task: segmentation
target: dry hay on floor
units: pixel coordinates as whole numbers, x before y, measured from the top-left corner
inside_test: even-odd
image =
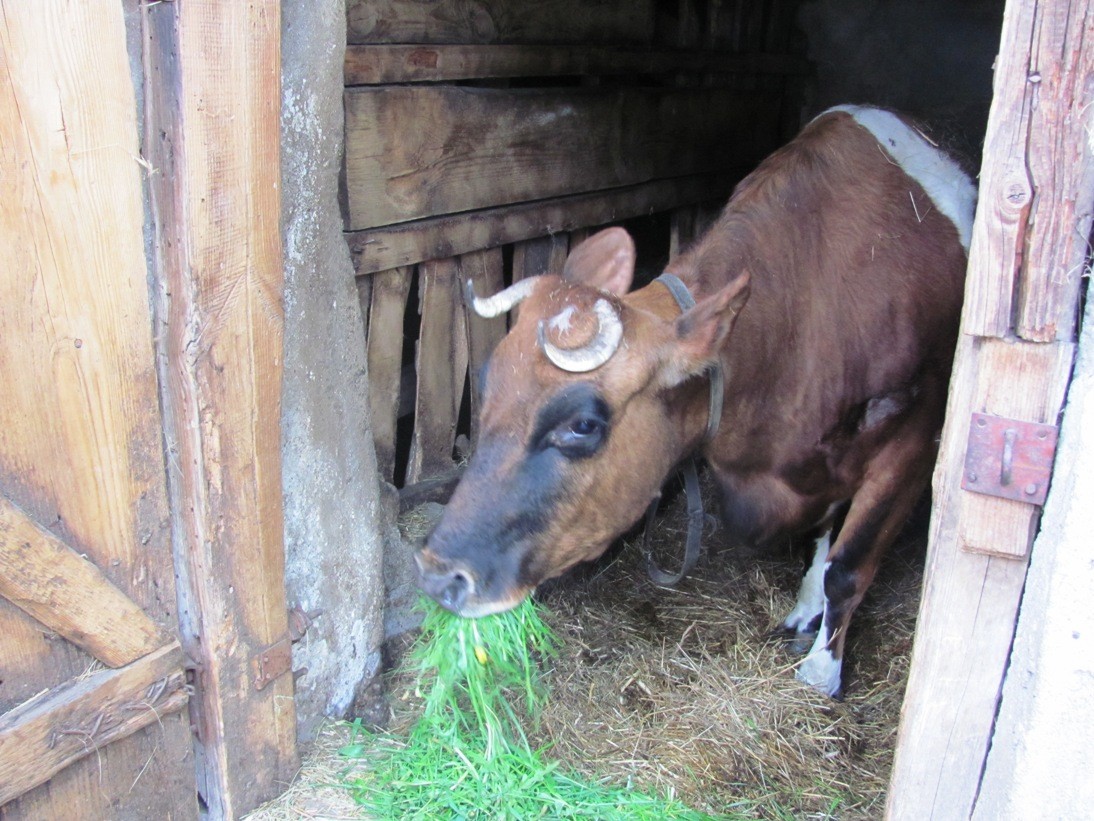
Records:
[[[882,816],[922,577],[923,523],[888,555],[851,628],[843,702],[835,702],[797,682],[792,673],[798,658],[768,633],[792,607],[804,560],[786,551],[766,557],[719,546],[719,533],[707,534],[708,555],[675,591],[660,590],[645,577],[638,536],[610,558],[544,587],[539,594],[562,646],[546,675],[551,694],[534,740],[553,745],[549,757],[580,774],[677,796],[698,810],[776,819],[830,818],[871,820]],[[654,539],[682,551],[686,527],[683,498],[677,498],[658,522]],[[395,671],[388,682],[397,726],[413,720],[413,685]],[[284,818],[351,816],[310,814],[307,785],[296,784],[289,797],[301,810],[255,817],[268,821]],[[318,755],[323,779],[345,772],[349,764],[336,758],[337,744],[328,744]]]

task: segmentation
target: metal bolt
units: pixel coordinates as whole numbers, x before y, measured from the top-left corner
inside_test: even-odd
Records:
[[[968,475],[968,479],[970,483],[975,483],[978,481],[978,477],[976,473],[971,473]]]
[[[1025,488],[1025,493],[1028,495],[1032,495],[1036,494],[1038,488],[1036,484],[1031,482]]]

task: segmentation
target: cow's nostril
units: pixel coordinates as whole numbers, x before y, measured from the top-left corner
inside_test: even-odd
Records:
[[[457,612],[461,609],[467,597],[470,586],[468,577],[462,572],[456,570],[450,574],[450,579],[440,592],[438,599],[441,604],[448,609]]]

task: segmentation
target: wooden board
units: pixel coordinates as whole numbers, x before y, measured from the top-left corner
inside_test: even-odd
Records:
[[[513,281],[549,273],[561,274],[568,252],[568,236],[564,234],[556,234],[516,243],[513,250],[513,264],[512,277]]]
[[[298,767],[292,675],[287,670],[260,690],[250,660],[287,634],[280,455],[280,406],[283,326],[279,180],[280,124],[280,7],[277,0],[258,0],[244,4],[161,3],[145,5],[149,94],[147,99],[149,158],[157,170],[150,180],[155,211],[157,342],[163,367],[166,440],[171,456],[171,495],[183,608],[183,647],[198,665],[192,714],[197,744],[199,789],[212,817],[237,817],[283,790]]]
[[[1074,350],[1071,344],[1033,344],[988,338],[982,341],[978,354],[981,368],[991,378],[978,380],[971,407],[972,411],[1022,421],[1055,425],[1069,378]],[[1040,518],[1041,506],[964,491],[959,494],[959,543],[964,550],[1018,558],[1024,557],[1029,549]]]
[[[369,375],[369,397],[372,429],[380,475],[386,482],[394,481],[396,429],[400,406],[405,309],[413,273],[413,267],[400,267],[365,278],[372,281],[371,303],[368,312],[367,354]]]
[[[4,269],[0,281],[0,385],[0,493],[35,522],[15,524],[17,557],[7,551],[6,585],[28,582],[41,594],[41,565],[33,564],[60,541],[68,545],[60,562],[70,568],[57,584],[74,590],[71,601],[32,594],[34,617],[0,599],[0,713],[41,691],[62,687],[98,663],[50,629],[88,617],[99,651],[114,663],[141,651],[159,630],[176,630],[176,600],[143,230],[142,184],[148,168],[139,154],[136,105],[121,4],[108,0],[68,3],[46,0],[30,4],[6,4],[0,19],[0,157],[0,242]],[[51,782],[9,801],[0,812],[7,819],[147,817],[198,817],[188,720],[177,712],[148,728],[94,749],[95,754],[58,771]],[[97,594],[111,588],[145,613],[125,605],[118,637],[111,636]],[[77,600],[92,608],[80,616],[72,611]],[[25,595],[9,586],[4,591],[18,598]]]
[[[164,718],[185,708],[188,698],[181,647],[173,642],[119,670],[98,672],[71,681],[40,696],[0,717],[0,805],[46,782],[62,770],[101,749],[146,727],[159,724]],[[149,784],[153,791],[161,785]]]
[[[352,45],[347,48],[343,77],[347,86],[499,78],[620,75],[660,75],[684,72],[753,73],[768,75],[807,75],[810,66],[805,59],[794,55],[769,53],[729,54],[724,52],[641,50],[611,47],[519,45],[419,45]]]
[[[1088,117],[1075,115],[1094,104],[1094,46],[1089,35],[1094,23],[1094,10],[1086,3],[1010,3],[1003,23],[1002,44],[995,71],[995,91],[986,134],[977,216],[970,255],[970,287],[965,309],[969,332],[987,336],[1003,336],[1014,330],[1020,337],[1036,341],[1071,340],[1074,336],[1077,318],[1076,307],[1085,266],[1092,213],[1089,205],[1094,195],[1094,171],[1089,161],[1090,126]],[[1025,245],[1029,246],[1038,267],[1019,276],[1018,261]]]
[[[471,405],[470,436],[472,451],[477,447],[479,431],[479,414],[481,407],[481,373],[496,345],[506,333],[506,316],[484,318],[465,308],[467,327]],[[460,256],[459,261],[461,283],[471,282],[478,296],[488,296],[498,292],[504,287],[504,262],[502,248],[494,248]]]
[[[757,163],[778,141],[779,101],[768,95],[720,89],[491,89],[445,86],[387,86],[346,90],[346,151],[345,168],[349,230],[364,229],[422,218],[622,186],[702,172],[723,172]]]
[[[1052,118],[1091,108],[1090,4],[1011,2],[1006,11],[980,185],[981,200],[974,227],[964,312],[934,488],[935,501],[926,575],[887,808],[890,819],[969,818],[977,800],[1030,557],[1027,552],[1039,510],[1022,503],[993,499],[960,489],[971,414],[984,410],[1029,421],[1054,423],[1062,407],[1074,352],[1074,324],[1061,318],[1075,314],[1078,290],[1061,271],[1061,261],[1085,242],[1090,217],[1075,218],[1090,206],[1089,182],[1094,153],[1085,136],[1082,147],[1076,143],[1076,127]],[[1038,134],[1031,133],[1034,107],[1047,109]],[[1036,320],[1024,315],[1025,294],[1037,304]],[[1023,336],[1059,340],[1042,343],[1015,337],[1015,329]],[[1065,82],[1054,81],[1075,71],[1079,76]]]
[[[653,0],[629,0],[625,4],[613,0],[348,0],[346,12],[349,43],[644,43],[653,36]]]
[[[454,466],[452,455],[468,360],[467,341],[457,259],[445,259],[422,264],[419,269],[421,328],[417,358],[417,393],[414,430],[405,484],[409,485],[431,477],[451,471]]]
[[[681,205],[715,199],[727,199],[733,184],[744,173],[742,168],[738,173],[700,175],[654,182],[618,189],[479,211],[473,213],[428,219],[396,226],[348,233],[346,237],[357,275],[368,274],[414,263],[496,247],[522,240],[591,225],[604,225],[633,217],[657,213]]]
[[[0,595],[49,628],[111,667],[126,665],[168,643],[170,634],[150,619],[142,609],[110,582],[94,564],[32,521],[8,500],[0,496]]]

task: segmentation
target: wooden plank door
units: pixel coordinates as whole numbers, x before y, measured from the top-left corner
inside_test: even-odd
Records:
[[[184,657],[177,638],[176,594],[143,234],[142,165],[121,4],[113,0],[4,4],[0,24],[0,242],[3,263],[0,278],[0,584],[0,816],[4,818],[192,818],[198,815]]]
[[[974,413],[1002,417],[1015,432],[1026,423],[1055,426],[1061,413],[1074,355],[1079,296],[1088,257],[1094,189],[1094,148],[1090,141],[1090,111],[1094,101],[1094,5],[1056,0],[1035,3],[1013,0],[1007,4],[980,180],[980,198],[973,232],[965,304],[937,470],[928,562],[887,810],[889,819],[968,819],[977,807],[985,759],[991,742],[1040,507],[1032,502],[983,494],[984,479],[964,470]]]

